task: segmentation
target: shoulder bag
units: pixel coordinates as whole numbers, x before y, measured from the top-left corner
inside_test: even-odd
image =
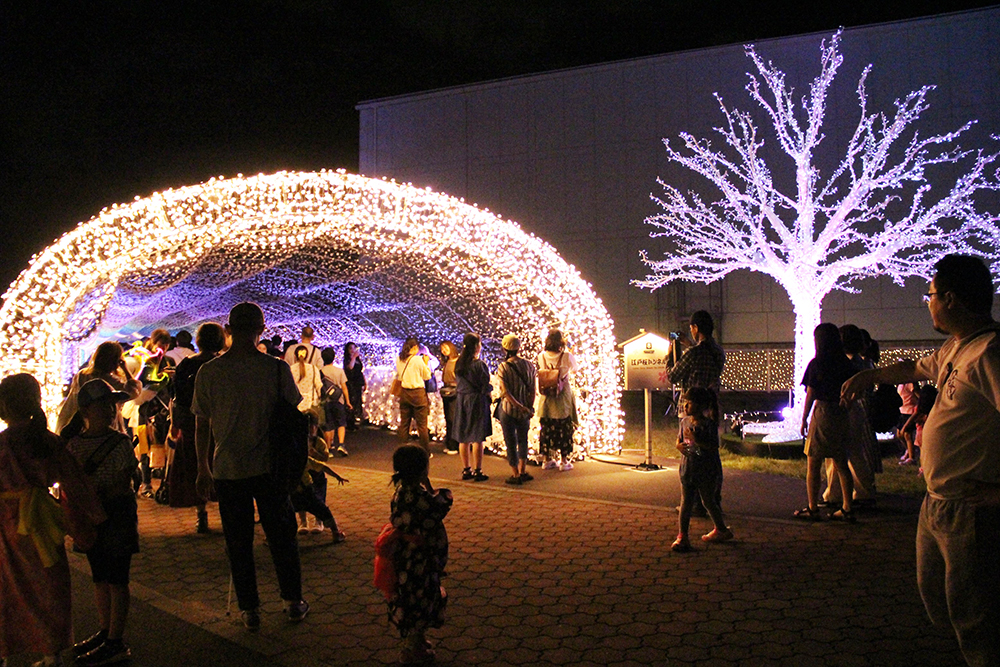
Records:
[[[392,396],[399,397],[402,393],[401,378],[413,357],[412,355],[406,362],[402,371],[395,376],[389,392]]]

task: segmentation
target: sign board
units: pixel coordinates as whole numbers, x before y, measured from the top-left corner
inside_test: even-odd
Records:
[[[672,386],[667,378],[667,363],[670,344],[669,340],[658,335],[640,330],[640,335],[633,338],[620,345],[624,351],[625,377],[625,390],[665,390]]]

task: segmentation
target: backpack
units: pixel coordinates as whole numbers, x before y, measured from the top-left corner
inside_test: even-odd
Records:
[[[568,376],[562,375],[561,362],[564,353],[560,353],[556,366],[554,368],[540,367],[537,373],[539,392],[545,396],[554,396],[558,395],[564,391],[567,377]]]
[[[343,396],[343,391],[341,387],[321,372],[322,389],[320,399],[321,403],[339,403]]]

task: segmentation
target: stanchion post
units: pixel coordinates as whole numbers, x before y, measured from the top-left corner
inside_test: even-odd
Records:
[[[651,414],[652,410],[651,399],[651,389],[644,387],[644,408],[645,412],[644,419],[645,431],[644,435],[645,441],[645,461],[637,466],[638,469],[645,470],[660,470],[659,466],[653,463],[652,458],[652,441]]]

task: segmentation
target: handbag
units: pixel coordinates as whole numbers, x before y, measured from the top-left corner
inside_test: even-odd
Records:
[[[397,544],[401,534],[391,522],[385,524],[375,542],[374,577],[374,586],[383,593],[387,601],[391,600],[395,596],[398,579],[393,560]]]
[[[411,355],[404,366],[403,371],[395,376],[390,389],[390,395],[397,397],[401,396],[402,392],[401,377],[405,372],[408,365],[413,358]]]
[[[276,358],[276,382],[277,396],[268,426],[268,436],[271,474],[272,480],[279,488],[289,492],[296,488],[300,482],[308,461],[309,418],[285,398],[281,386],[281,366],[285,362]]]

